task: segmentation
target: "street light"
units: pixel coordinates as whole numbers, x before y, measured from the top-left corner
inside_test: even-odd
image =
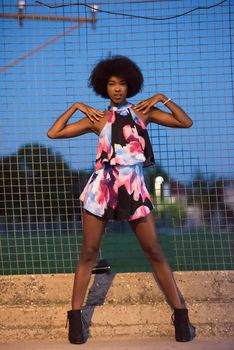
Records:
[[[161,176],[157,176],[155,179],[155,190],[156,200],[158,201],[162,200],[161,199],[162,188],[161,188],[163,181],[164,183],[164,178]]]
[[[95,4],[92,4],[90,8],[91,8],[91,11],[92,17],[94,20],[92,24],[92,29],[94,29],[95,31],[96,27],[96,13],[98,12],[99,8],[99,6]]]
[[[18,17],[19,24],[22,28],[23,23],[23,19],[22,15],[25,13],[26,9],[26,0],[18,0],[18,12],[19,16]]]

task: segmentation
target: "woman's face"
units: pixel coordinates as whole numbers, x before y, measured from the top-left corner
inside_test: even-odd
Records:
[[[107,86],[107,93],[111,101],[111,105],[115,105],[118,106],[123,104],[126,103],[126,99],[128,88],[126,80],[125,80],[122,78],[115,76],[111,76],[108,81]]]

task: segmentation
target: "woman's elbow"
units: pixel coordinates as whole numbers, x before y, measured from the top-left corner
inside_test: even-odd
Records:
[[[191,128],[193,124],[193,121],[191,120],[187,122],[185,128]]]
[[[57,135],[50,130],[47,132],[47,137],[51,139],[56,139],[57,137]]]
[[[184,128],[188,128],[192,127],[193,123],[193,121],[189,118],[188,118],[183,122],[182,127]]]

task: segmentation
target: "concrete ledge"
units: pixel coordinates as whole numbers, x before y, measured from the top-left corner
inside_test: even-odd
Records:
[[[92,278],[86,300],[86,306],[83,313],[86,319],[90,324],[90,335],[96,338],[105,336],[110,337],[118,335],[125,336],[132,336],[153,337],[166,336],[173,337],[174,332],[171,322],[171,312],[154,280],[151,273],[127,273],[122,274],[98,275]],[[65,329],[66,313],[70,308],[70,297],[72,289],[73,275],[42,275],[0,276],[1,297],[0,302],[0,328],[2,341],[28,339],[49,339],[66,340],[67,333]],[[208,272],[175,272],[175,279],[186,299],[192,322],[196,325],[199,336],[233,336],[234,323],[233,302],[233,293],[234,271],[210,271]]]
[[[0,305],[9,305],[56,304],[66,304],[70,303],[73,281],[73,274],[65,274],[49,275],[22,275],[0,276],[0,288],[1,292]],[[90,305],[95,305],[113,303],[121,304],[138,303],[155,303],[155,301],[164,301],[164,298],[159,289],[151,273],[124,273],[122,274],[98,275],[92,277],[86,302]],[[229,302],[234,300],[234,271],[198,271],[194,272],[175,272],[174,275],[181,292],[185,295],[186,300],[220,300]]]

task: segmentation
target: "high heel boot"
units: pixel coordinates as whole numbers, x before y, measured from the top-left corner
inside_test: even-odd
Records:
[[[174,312],[172,316],[172,320],[175,328],[175,335],[176,341],[181,342],[187,342],[193,340],[193,339],[196,335],[196,328],[190,323],[188,315],[188,310],[186,309],[174,309]]]
[[[71,344],[81,344],[85,343],[86,340],[84,334],[84,327],[82,318],[82,314],[81,310],[71,310],[67,312],[67,318],[69,325],[68,338]]]

